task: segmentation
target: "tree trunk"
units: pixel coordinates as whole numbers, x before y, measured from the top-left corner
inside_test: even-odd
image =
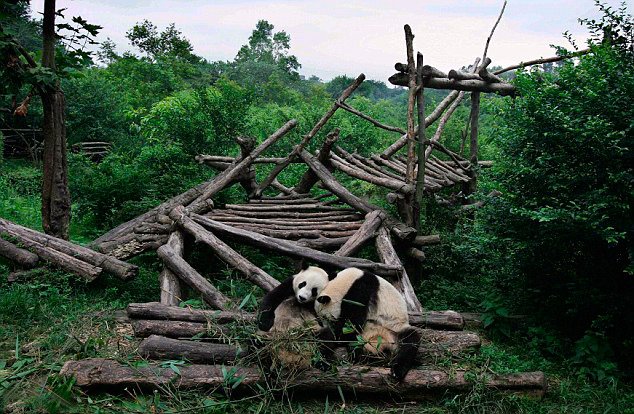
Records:
[[[68,239],[71,209],[70,193],[68,187],[68,171],[66,151],[65,102],[63,93],[58,85],[44,87],[41,94],[43,109],[43,123],[42,130],[44,141],[43,162],[42,205],[42,224],[45,232],[63,239]],[[44,6],[43,37],[42,66],[55,70],[55,12],[55,0],[46,0]]]

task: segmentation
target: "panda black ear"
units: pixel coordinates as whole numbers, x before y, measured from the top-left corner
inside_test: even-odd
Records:
[[[317,297],[317,301],[322,304],[327,304],[331,302],[331,300],[330,296],[324,295]]]
[[[338,273],[328,273],[328,280],[331,281],[336,278],[337,274]]]
[[[309,266],[308,260],[307,262],[303,257],[300,262],[300,270],[307,270]]]

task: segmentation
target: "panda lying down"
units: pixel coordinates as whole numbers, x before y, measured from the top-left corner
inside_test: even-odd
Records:
[[[320,350],[327,361],[333,358],[334,346],[355,343],[359,333],[365,342],[363,350],[374,355],[383,355],[387,352],[393,354],[391,374],[399,381],[403,379],[414,364],[420,339],[420,333],[410,325],[406,304],[401,294],[388,282],[384,279],[356,268],[343,269],[330,281],[326,272],[317,267],[310,266],[291,277],[265,296],[261,305],[258,326],[261,331],[270,332],[280,331],[309,321],[321,342]],[[350,348],[354,359],[358,359],[358,349]],[[321,329],[320,322],[326,323],[326,327]],[[291,359],[288,363],[296,363],[297,359]]]

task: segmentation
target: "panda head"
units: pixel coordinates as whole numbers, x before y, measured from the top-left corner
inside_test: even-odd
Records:
[[[309,266],[302,262],[302,270],[293,277],[293,288],[296,298],[299,303],[308,303],[313,302],[329,282],[329,276],[323,269],[313,266]]]

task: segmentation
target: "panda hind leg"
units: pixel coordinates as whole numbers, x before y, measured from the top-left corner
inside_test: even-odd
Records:
[[[421,338],[420,334],[414,327],[408,327],[398,333],[398,349],[392,363],[391,372],[392,376],[398,381],[402,381],[413,366],[415,362]]]

